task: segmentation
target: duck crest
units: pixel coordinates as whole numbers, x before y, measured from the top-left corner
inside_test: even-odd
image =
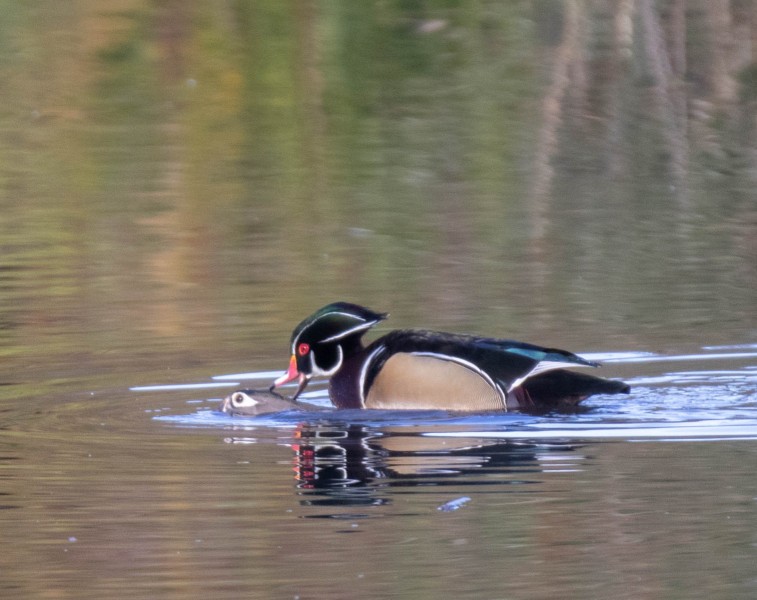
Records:
[[[363,307],[345,302],[336,302],[322,308],[312,315],[301,322],[295,329],[291,338],[292,353],[299,341],[323,344],[334,342],[366,330],[388,317],[388,313],[377,313]]]

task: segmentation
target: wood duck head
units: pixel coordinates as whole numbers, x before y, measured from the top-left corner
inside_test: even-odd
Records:
[[[296,399],[314,376],[331,376],[339,370],[346,358],[362,349],[361,338],[366,331],[387,318],[388,314],[374,312],[366,308],[346,302],[338,302],[327,305],[300,323],[293,331],[290,346],[291,356],[288,369],[284,374],[274,381],[271,390],[291,381],[298,380],[298,388],[292,399]]]
[[[306,403],[296,402],[292,399],[269,390],[243,389],[232,392],[221,402],[221,411],[234,416],[254,416],[292,410],[317,410],[318,407]]]

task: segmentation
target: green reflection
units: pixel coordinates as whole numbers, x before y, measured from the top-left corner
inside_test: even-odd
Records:
[[[54,358],[64,364],[71,349],[113,369],[135,355],[168,357],[171,364],[262,360],[273,365],[292,323],[322,304],[342,297],[393,312],[396,325],[423,325],[504,335],[575,348],[654,346],[744,340],[754,308],[754,130],[746,55],[737,25],[749,7],[734,3],[729,23],[711,12],[660,11],[648,2],[599,7],[578,2],[379,2],[246,2],[242,3],[133,2],[9,5],[0,32],[4,103],[0,118],[4,300],[1,306],[6,356]],[[734,27],[731,47],[721,40]]]

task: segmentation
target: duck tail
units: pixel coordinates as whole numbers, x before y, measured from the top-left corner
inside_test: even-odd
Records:
[[[630,386],[623,381],[606,379],[583,373],[561,369],[557,369],[538,374],[525,380],[522,385],[511,392],[522,406],[543,409],[575,406],[590,396],[598,394],[630,394]]]

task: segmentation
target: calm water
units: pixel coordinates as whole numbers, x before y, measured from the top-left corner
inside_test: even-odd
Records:
[[[567,1],[382,3],[249,1],[196,3],[127,1],[6,5],[0,30],[0,531],[0,596],[12,598],[357,598],[755,598],[757,587],[757,139],[753,2],[715,3],[588,3]],[[237,387],[264,386],[286,366],[290,329],[314,308],[347,299],[393,315],[381,329],[414,326],[513,338],[569,349],[604,361],[602,374],[631,382],[630,397],[595,397],[582,413],[539,416],[335,411],[233,419],[217,411],[219,398]],[[327,408],[323,385],[313,387],[308,399]]]

